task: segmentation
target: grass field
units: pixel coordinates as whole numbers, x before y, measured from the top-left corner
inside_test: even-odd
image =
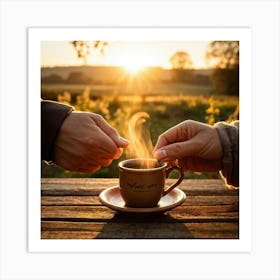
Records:
[[[238,118],[238,110],[239,100],[237,96],[233,97],[216,93],[213,88],[209,86],[205,86],[181,84],[163,84],[135,85],[46,85],[42,85],[41,98],[54,100],[73,105],[77,110],[94,112],[100,114],[114,127],[118,130],[121,135],[126,136],[127,128],[127,121],[134,113],[142,111],[147,112],[150,116],[150,131],[152,143],[155,144],[159,135],[169,128],[187,119],[191,119],[207,123],[212,124],[218,121],[224,121]],[[84,173],[68,172],[56,166],[48,166],[42,163],[42,177],[118,177],[117,160],[110,167],[102,169],[95,173]],[[218,174],[214,173],[201,173],[185,172],[185,178],[218,178]],[[120,160],[126,157],[125,152]]]
[[[85,89],[86,86],[89,90],[91,95],[94,96],[118,94],[119,96],[135,94],[146,95],[176,95],[180,94],[189,95],[205,95],[213,93],[214,89],[209,85],[202,86],[183,83],[172,83],[174,84],[166,83],[139,83],[113,84],[114,85],[106,84],[89,85],[75,84],[42,84],[42,91],[44,95],[50,95],[54,94],[61,93],[68,91],[73,95],[81,94]]]

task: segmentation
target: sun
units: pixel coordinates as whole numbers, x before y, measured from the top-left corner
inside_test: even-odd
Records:
[[[127,55],[124,59],[123,57],[123,66],[127,73],[128,73],[131,75],[136,75],[140,73],[146,66],[142,57],[136,55],[136,56],[131,55]]]
[[[131,74],[135,75],[141,72],[142,69],[143,71],[144,66],[139,64],[132,64],[134,63],[130,64],[124,66],[126,71]]]

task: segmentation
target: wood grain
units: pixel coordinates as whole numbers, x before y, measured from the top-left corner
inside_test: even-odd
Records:
[[[41,205],[45,206],[50,205],[82,205],[101,205],[100,200],[99,202],[98,196],[88,195],[90,196],[41,196]],[[183,204],[184,205],[221,205],[238,204],[239,200],[239,196],[200,196],[192,195],[191,197],[189,194]]]
[[[85,179],[71,178],[67,179],[53,178],[43,178],[41,182],[41,239],[131,239],[135,238],[140,239],[150,238],[162,239],[217,239],[239,239],[239,190],[232,190],[226,187],[222,180],[184,180],[179,187],[187,194],[185,202],[180,206],[160,215],[123,215],[101,204],[98,197],[101,191],[112,186],[118,185],[118,178],[104,179],[89,178]],[[166,183],[171,184],[174,180],[169,178]]]
[[[108,179],[79,179],[75,178],[61,179],[57,178],[53,179],[48,178],[48,179],[45,178],[41,180],[42,185],[41,190],[41,194],[50,196],[67,195],[73,195],[77,196],[88,195],[97,195],[103,190],[109,187],[116,186],[118,185],[118,178]],[[179,188],[183,190],[187,195],[238,195],[238,190],[232,190],[225,186],[224,182],[220,179],[204,180],[195,180],[185,180],[180,184]],[[168,179],[166,185],[171,184],[176,180],[172,179]]]
[[[219,239],[221,238],[234,239],[238,238],[239,228],[238,223],[178,223],[142,223],[140,228],[138,223],[92,223],[88,222],[78,223],[76,222],[42,221],[42,233],[41,238],[44,239],[106,239],[140,238],[141,239],[145,238],[184,239],[191,239],[195,238],[202,239]]]

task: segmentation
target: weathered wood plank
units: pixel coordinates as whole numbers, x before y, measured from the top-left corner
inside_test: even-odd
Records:
[[[41,239],[83,239],[104,238],[108,239],[135,238],[145,239],[146,238],[165,238],[169,239],[174,238],[183,238],[181,239],[190,238],[235,238],[235,239],[239,237],[239,230],[238,223],[186,223],[182,224],[178,223],[160,223],[156,224],[152,223],[142,223],[140,228],[138,223],[93,223],[57,222],[44,221],[42,224],[42,230]]]
[[[104,206],[41,206],[41,219],[70,220],[79,220],[79,219],[84,221],[89,220],[112,220],[115,216],[116,212]],[[217,221],[222,220],[228,221],[238,219],[239,214],[237,205],[223,205],[219,206],[184,206],[178,207],[168,212],[168,215],[173,219],[182,221],[187,220],[197,220],[199,221],[212,220],[210,221],[217,220]],[[137,216],[133,215],[129,217],[132,221]],[[164,215],[160,215],[157,219],[161,219],[164,218]],[[149,216],[145,215],[146,219]]]
[[[41,183],[46,184],[62,184],[67,183],[67,185],[93,185],[91,184],[101,185],[107,187],[109,187],[112,183],[113,180],[115,183],[118,182],[118,178],[41,178]]]
[[[99,232],[94,232],[84,231],[86,232],[80,231],[42,231],[41,234],[41,239],[94,239],[98,237]]]
[[[114,216],[115,212],[112,210],[104,206],[94,207],[96,206],[42,206],[41,209],[41,217],[42,219],[46,218],[65,219],[95,219],[93,220],[100,219],[112,219]]]
[[[67,206],[76,205],[101,205],[101,204],[97,196],[42,196],[41,199],[41,205],[59,205],[63,206],[63,205]],[[183,205],[224,205],[237,204],[239,200],[239,196],[187,196],[186,200],[184,201]]]
[[[105,222],[94,222],[96,223],[88,222],[79,222],[51,221],[42,221],[41,224],[41,230],[45,231],[49,230],[49,231],[53,230],[56,231],[62,230],[60,231],[67,231],[65,230],[72,231],[101,231],[102,229],[106,224]]]
[[[227,188],[222,180],[184,180],[180,187],[187,195],[185,202],[180,206],[164,214],[155,216],[147,215],[122,215],[102,205],[98,200],[98,196],[101,191],[107,188],[118,184],[118,178],[109,179],[89,178],[85,179],[75,178],[68,179],[52,178],[45,178],[41,180],[41,215],[42,221],[41,238],[46,239],[64,239],[121,238],[225,238],[238,238],[239,230],[239,194],[238,190],[231,190]],[[175,180],[170,179],[166,181],[169,184]]]
[[[41,205],[58,205],[64,206],[79,205],[101,205],[101,204],[97,196],[42,196],[41,199]]]
[[[206,239],[204,238],[211,239],[218,239],[222,238],[231,239],[238,239],[239,237],[239,224],[240,223],[237,222],[233,223],[189,223],[185,224],[192,235],[199,239],[201,238]]]
[[[206,196],[192,195],[188,195],[186,198],[186,199],[183,204],[184,205],[190,205],[188,206],[195,205],[199,206],[206,205],[210,206],[219,205],[233,205],[231,204],[237,205],[239,202],[239,196],[221,196],[223,195],[217,196]]]
[[[43,178],[41,181],[41,194],[44,195],[54,196],[65,195],[87,196],[88,195],[99,195],[100,192],[105,189],[112,186],[118,185],[118,178],[108,179],[76,179],[78,178],[61,179],[57,178],[53,179],[47,178],[49,179]],[[237,195],[239,194],[238,190],[232,190],[226,187],[224,183],[221,179],[212,179],[208,180],[185,180],[181,183],[180,188],[188,195]],[[175,179],[168,179],[166,184],[171,184]]]

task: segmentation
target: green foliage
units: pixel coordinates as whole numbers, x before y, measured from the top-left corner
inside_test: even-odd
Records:
[[[207,63],[216,67],[224,69],[236,68],[239,63],[239,41],[212,41],[209,45],[205,55]]]
[[[214,88],[219,92],[229,95],[239,95],[239,41],[212,41],[209,45],[205,55],[206,60],[211,67],[215,67],[211,78]]]
[[[90,87],[85,87],[83,91],[72,93],[68,89],[66,90],[61,88],[56,91],[55,89],[42,91],[42,98],[56,100],[75,106],[76,110],[87,111],[97,113],[102,115],[113,127],[117,129],[122,136],[126,137],[127,133],[127,124],[130,117],[135,113],[141,111],[147,112],[150,116],[150,131],[152,143],[155,144],[159,135],[171,127],[187,119],[190,119],[211,124],[218,121],[233,120],[238,118],[238,97],[234,97],[222,96],[213,94],[209,97],[209,92],[202,87],[200,92],[198,87],[188,88],[189,94],[176,93],[174,89],[169,92],[159,92],[156,94],[120,94],[114,91],[112,94],[96,95],[92,95]],[[56,166],[49,166],[43,163],[41,170],[41,177],[48,177],[118,177],[118,170],[117,165],[119,161],[126,158],[125,151],[119,160],[115,160],[109,167],[101,169],[95,173],[82,173],[65,171],[61,168]],[[185,178],[218,178],[218,173],[195,173],[190,171],[185,173]],[[162,87],[167,91],[169,88]],[[177,89],[181,86],[177,85]]]

